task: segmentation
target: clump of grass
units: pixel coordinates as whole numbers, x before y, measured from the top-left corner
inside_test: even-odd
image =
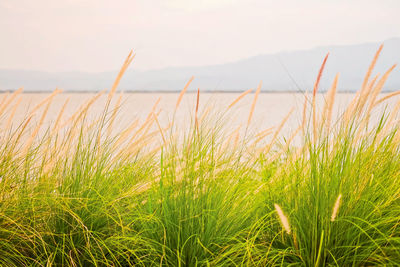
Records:
[[[313,266],[377,266],[396,265],[400,260],[400,186],[399,134],[397,120],[400,104],[381,113],[376,121],[376,107],[397,96],[397,92],[378,98],[392,67],[379,79],[371,76],[382,47],[380,47],[366,75],[362,87],[348,107],[335,119],[333,114],[338,74],[327,94],[322,112],[318,111],[316,97],[327,56],[323,61],[310,101],[306,96],[302,122],[286,139],[281,132],[293,110],[275,127],[253,134],[251,125],[262,83],[256,90],[245,127],[230,128],[227,124],[235,105],[252,91],[245,91],[219,114],[210,107],[201,110],[201,92],[197,90],[193,119],[183,130],[175,120],[175,113],[194,77],[189,80],[178,97],[171,123],[166,126],[159,118],[158,99],[145,121],[134,119],[127,128],[119,132],[114,129],[119,117],[123,95],[114,100],[119,82],[135,55],[130,53],[105,100],[103,113],[92,117],[91,107],[102,99],[102,91],[84,104],[71,117],[65,117],[66,100],[54,122],[45,124],[47,113],[57,90],[28,112],[26,118],[18,125],[13,124],[21,90],[4,96],[0,104],[1,123],[6,126],[1,130],[0,157],[0,264],[6,266],[156,266],[261,266],[290,265]]]

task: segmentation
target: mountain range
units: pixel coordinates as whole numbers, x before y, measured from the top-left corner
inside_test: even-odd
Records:
[[[179,91],[192,76],[196,76],[190,90],[200,89],[206,91],[238,91],[256,87],[260,81],[263,81],[263,91],[299,91],[308,90],[312,88],[324,56],[329,52],[329,58],[321,82],[321,90],[327,90],[337,72],[340,73],[338,88],[343,91],[353,91],[359,89],[364,76],[375,53],[381,43],[363,43],[365,44],[324,46],[306,50],[290,51],[285,51],[273,54],[259,55],[230,63],[215,65],[195,67],[174,67],[145,71],[134,70],[134,66],[126,72],[118,89],[126,91]],[[98,91],[111,86],[119,70],[97,73],[73,72],[47,72],[23,70],[0,69],[0,91],[13,90],[23,86],[26,91],[49,91],[59,87],[65,91]],[[400,38],[392,38],[383,42],[384,47],[373,74],[382,74],[394,64],[400,63]],[[397,67],[388,79],[384,90],[391,91],[400,90],[400,71]]]

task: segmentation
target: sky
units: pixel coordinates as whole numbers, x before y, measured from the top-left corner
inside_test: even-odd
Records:
[[[132,67],[138,70],[158,69],[173,66],[200,66],[227,63],[257,55],[292,50],[307,49],[322,45],[353,44],[368,42],[380,42],[393,37],[400,37],[400,0],[188,0],[22,0],[0,0],[0,68],[57,72],[66,71],[100,72],[118,69],[131,49],[135,50],[136,56]]]

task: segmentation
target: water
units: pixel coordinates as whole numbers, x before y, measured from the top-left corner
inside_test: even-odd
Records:
[[[288,120],[283,131],[287,133],[297,128],[302,119],[302,113],[305,96],[300,93],[260,93],[252,120],[251,127],[256,132],[278,125],[290,110],[294,107],[294,111]],[[116,131],[126,128],[129,123],[136,119],[143,122],[151,111],[154,104],[160,98],[156,111],[160,111],[159,121],[162,126],[166,126],[172,117],[179,93],[125,93],[122,97],[122,106],[118,114],[119,116],[114,125]],[[55,96],[44,121],[44,127],[51,122],[55,121],[64,102],[70,99],[63,116],[64,121],[74,113],[83,104],[96,94],[90,93],[62,93]],[[232,101],[238,97],[239,93],[200,93],[200,112],[209,109],[211,113],[224,112]],[[227,123],[234,128],[240,125],[244,128],[247,122],[254,94],[248,94],[233,107],[229,114]],[[39,93],[24,93],[19,96],[21,99],[13,120],[13,125],[18,125],[30,109],[46,98],[49,94]],[[179,108],[176,113],[176,123],[184,125],[193,117],[196,101],[196,93],[186,93],[183,98]],[[338,116],[338,111],[343,110],[355,94],[345,93],[337,94],[334,111],[334,117]],[[100,114],[103,110],[107,95],[103,95],[90,109],[90,115]],[[317,94],[317,105],[321,111],[325,102],[324,94]],[[111,104],[111,109],[113,109],[119,95],[117,93]],[[8,120],[8,116],[2,115],[2,126]],[[42,107],[34,119],[39,121]],[[384,107],[378,107],[375,111],[378,115]],[[7,114],[12,113],[12,104],[7,109]],[[391,99],[387,103],[392,106],[396,99]],[[3,93],[0,98],[5,98]]]

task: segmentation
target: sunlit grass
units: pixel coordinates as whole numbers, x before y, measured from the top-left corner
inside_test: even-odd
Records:
[[[351,103],[336,118],[332,115],[339,76],[325,95],[325,106],[318,107],[315,100],[327,56],[322,65],[311,97],[305,99],[302,122],[291,135],[283,136],[282,130],[291,112],[277,126],[255,134],[251,125],[261,85],[256,89],[245,127],[232,129],[228,125],[234,105],[251,92],[247,90],[221,112],[209,108],[199,109],[199,90],[191,122],[181,128],[173,113],[168,126],[158,119],[159,109],[156,103],[145,121],[135,120],[125,129],[117,133],[113,127],[120,115],[121,97],[114,99],[119,81],[135,55],[129,55],[105,100],[103,113],[93,117],[89,108],[101,98],[103,91],[83,105],[71,117],[65,117],[63,105],[56,120],[50,124],[44,123],[55,92],[28,112],[26,117],[18,126],[12,123],[21,90],[3,97],[0,108],[2,126],[0,152],[0,265],[5,266],[237,266],[380,266],[395,265],[400,262],[400,163],[398,120],[399,104],[381,114],[376,111],[389,97],[378,97],[392,68],[380,78],[370,76],[380,53],[381,47],[372,62],[361,88]],[[191,78],[177,99],[176,110],[190,84]]]

